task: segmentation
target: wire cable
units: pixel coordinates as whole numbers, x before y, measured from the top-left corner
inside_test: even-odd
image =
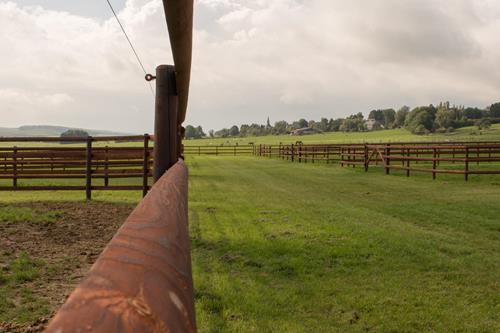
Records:
[[[110,0],[106,0],[116,20],[125,36],[125,37],[129,44],[137,60],[145,75],[147,75],[148,74],[137,52],[123,26],[111,3]],[[151,82],[149,82],[149,84],[151,91],[154,97],[154,91]]]

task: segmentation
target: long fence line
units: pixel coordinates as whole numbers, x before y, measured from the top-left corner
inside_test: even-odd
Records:
[[[143,136],[134,136],[59,138],[0,138],[0,142],[14,142],[45,143],[49,142],[78,143],[85,144],[84,146],[76,147],[68,145],[38,147],[34,146],[26,146],[0,147],[0,179],[13,181],[10,186],[0,186],[0,191],[69,190],[85,190],[87,199],[91,199],[92,190],[142,190],[144,196],[149,189],[149,179],[152,175],[153,149],[149,144],[153,137],[147,134]],[[37,185],[21,186],[19,181],[24,179],[85,179],[85,185]],[[142,147],[94,147],[93,142],[114,141],[120,142],[133,141],[143,141]],[[126,179],[129,178],[137,178],[142,180],[142,184],[127,184],[113,185],[109,183],[113,179]],[[101,185],[96,185],[94,180],[101,180]]]
[[[85,191],[87,199],[90,199],[94,190],[141,190],[144,195],[148,192],[153,171],[153,136],[146,134],[142,136],[129,136],[62,138],[33,137],[25,138],[0,138],[0,143],[15,143],[20,142],[30,145],[12,146],[0,145],[0,191],[73,190]],[[188,157],[196,155],[233,156],[256,156],[282,159],[302,163],[337,163],[343,166],[362,167],[367,171],[372,166],[382,167],[387,175],[393,170],[405,171],[408,177],[415,172],[430,172],[435,180],[438,173],[462,174],[467,181],[470,174],[500,174],[500,166],[494,162],[500,162],[500,142],[422,142],[331,144],[313,144],[245,145],[225,146],[221,145],[183,146],[183,154]],[[69,183],[57,185],[43,181],[38,185],[32,182],[23,186],[22,180],[31,180],[64,179],[85,179],[84,183],[80,184]],[[102,142],[136,142],[135,146],[102,146]],[[69,145],[59,145],[39,147],[38,143],[79,143],[79,146]],[[115,179],[135,179],[133,183],[114,182]],[[97,142],[101,142],[100,146],[93,146]],[[12,181],[8,185],[5,180]]]
[[[430,144],[406,142],[405,143],[361,144],[319,144],[259,145],[255,150],[257,156],[287,160],[300,163],[313,163],[317,162],[330,163],[337,163],[342,166],[361,167],[368,171],[370,166],[378,166],[384,169],[385,174],[389,174],[393,170],[400,170],[405,171],[408,177],[414,172],[424,172],[431,173],[434,180],[438,173],[449,174],[462,174],[467,182],[470,174],[500,174],[500,166],[494,163],[500,162],[500,142],[457,142],[435,143]]]

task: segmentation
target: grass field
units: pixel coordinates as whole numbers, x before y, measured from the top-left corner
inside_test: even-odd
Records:
[[[428,175],[415,174],[409,179],[398,174],[385,176],[376,168],[366,174],[359,169],[341,168],[337,165],[295,164],[278,160],[238,157],[192,157],[187,160],[190,171],[189,209],[198,325],[201,332],[500,332],[500,178],[493,176],[472,176],[467,184],[461,177],[441,175],[433,182]],[[30,323],[50,314],[57,302],[49,302],[37,293],[44,284],[53,283],[59,272],[75,277],[65,263],[81,262],[80,249],[88,243],[75,241],[74,256],[55,261],[39,259],[37,251],[0,251],[0,306],[3,310],[0,320]],[[71,233],[71,228],[58,230],[58,236],[68,232],[71,237],[95,238],[109,217],[103,217],[91,203],[84,203],[84,192],[0,192],[0,224],[10,223],[8,230],[28,224],[39,233],[38,225],[51,229],[75,220],[74,216],[92,216],[89,224],[80,228],[77,234]],[[115,209],[123,216],[142,195],[137,192],[95,192],[95,203],[113,203],[104,210]],[[66,202],[72,207],[53,208],[52,203]],[[45,202],[33,208],[25,208],[34,201]],[[122,211],[116,203],[127,203]],[[76,284],[79,279],[73,278],[67,284]],[[58,254],[65,246],[51,250]]]
[[[500,124],[493,124],[490,129],[479,131],[476,126],[460,128],[453,132],[449,133],[440,133],[425,135],[415,135],[405,129],[398,129],[364,132],[335,132],[312,135],[300,136],[292,136],[288,135],[232,138],[208,138],[193,140],[184,140],[184,145],[194,146],[205,145],[248,145],[249,143],[260,144],[294,143],[301,140],[305,143],[349,143],[372,142],[370,143],[385,142],[420,141],[500,141]],[[94,147],[114,146],[121,147],[126,147],[130,146],[139,147],[143,147],[143,142],[104,142],[93,142]],[[41,142],[37,143],[25,142],[12,143],[0,143],[0,146],[6,146],[10,147],[15,146],[21,147],[25,146],[36,147],[54,146],[61,147],[60,143],[46,143]],[[84,147],[85,143],[77,143],[75,144],[64,144],[63,147]],[[150,146],[155,145],[151,141]]]
[[[199,328],[202,332],[498,332],[500,328],[500,179],[475,177],[468,185],[460,179],[443,177],[434,182],[426,177],[377,176],[350,169],[321,165],[301,165],[272,160],[217,158],[200,157],[190,159],[190,217]]]
[[[404,129],[399,129],[365,132],[355,132],[351,133],[337,132],[312,135],[302,136],[292,136],[288,135],[239,138],[223,138],[192,140],[185,140],[183,144],[192,146],[205,145],[236,145],[246,145],[252,142],[255,144],[268,144],[293,143],[299,140],[305,143],[352,143],[369,142],[374,143],[379,142],[424,141],[480,141],[495,140],[500,141],[500,124],[495,124],[488,130],[479,131],[476,127],[467,127],[458,129],[454,132],[442,134],[419,135],[415,135]]]

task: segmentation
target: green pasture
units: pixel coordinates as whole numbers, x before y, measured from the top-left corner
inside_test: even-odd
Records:
[[[305,143],[359,143],[366,142],[375,143],[379,142],[428,141],[500,141],[500,124],[493,124],[490,129],[484,130],[478,130],[476,126],[460,128],[451,133],[437,133],[425,135],[415,135],[405,129],[397,129],[363,132],[333,132],[320,134],[300,136],[283,135],[235,138],[208,138],[192,140],[184,140],[184,145],[192,146],[207,145],[247,145],[251,143],[258,144],[267,144],[294,143],[299,140]],[[0,147],[10,147],[14,146],[23,147],[44,147],[48,146],[67,147],[83,147],[86,143],[62,144],[59,143],[29,142],[7,143],[0,143]],[[143,141],[131,142],[127,142],[102,141],[93,143],[93,147],[143,147]],[[150,146],[155,145],[151,141]]]
[[[407,179],[401,172],[386,176],[380,168],[372,168],[367,174],[360,169],[342,168],[337,165],[293,163],[279,160],[249,157],[221,157],[187,156],[190,171],[189,198],[190,228],[198,326],[201,332],[500,332],[500,176],[472,176],[467,184],[461,175],[439,175],[435,182],[429,174],[416,174]],[[18,253],[16,261],[8,263],[10,273],[0,276],[0,300],[16,288],[26,294],[24,308],[35,309],[41,302],[30,291],[30,284],[37,283],[44,265]],[[28,201],[85,201],[83,192],[0,192],[0,204],[9,207],[10,203]],[[139,202],[141,192],[96,192],[94,200],[121,202]],[[37,311],[9,311],[8,315],[18,320],[33,320]],[[0,222],[15,215],[12,207],[0,211]],[[29,281],[17,278],[16,267]],[[30,212],[19,212],[29,219]],[[49,213],[44,219],[52,220]]]
[[[476,127],[464,127],[450,133],[422,135],[415,135],[405,129],[399,129],[364,132],[353,132],[349,133],[343,132],[335,132],[302,136],[292,136],[288,135],[234,138],[222,138],[191,140],[185,140],[183,144],[192,146],[205,145],[248,145],[249,143],[262,144],[294,143],[298,141],[305,143],[357,143],[368,142],[372,143],[383,142],[422,141],[500,141],[500,124],[495,124],[488,130],[483,130],[479,131]]]
[[[241,158],[192,157],[190,161],[190,223],[193,253],[198,321],[201,332],[496,332],[500,329],[500,179],[493,177],[472,177],[468,184],[461,177],[445,175],[433,182],[428,174],[407,178],[400,174],[385,176],[375,169],[366,174],[359,169],[343,169],[337,166],[294,164],[277,160]]]

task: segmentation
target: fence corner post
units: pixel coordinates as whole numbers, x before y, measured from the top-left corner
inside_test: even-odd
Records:
[[[154,147],[154,181],[156,182],[169,168],[175,164],[180,156],[179,148],[181,131],[178,122],[178,96],[176,84],[175,68],[171,65],[161,65],[156,68],[156,86],[154,138],[155,142]]]

